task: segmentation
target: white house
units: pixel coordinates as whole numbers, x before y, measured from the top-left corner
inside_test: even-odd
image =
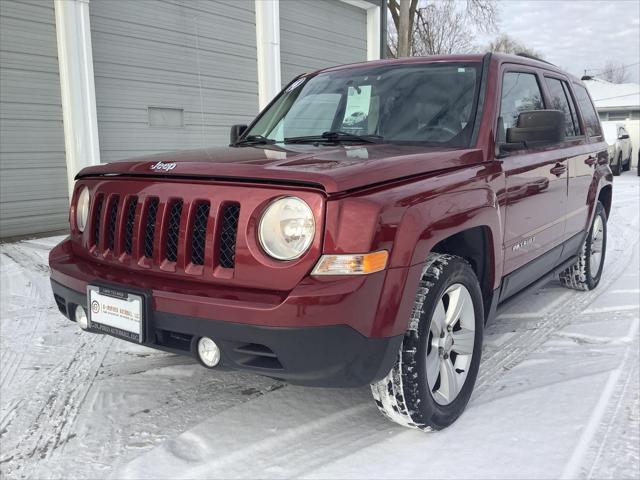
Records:
[[[633,147],[632,164],[637,165],[637,153],[640,146],[640,84],[631,83],[617,84],[593,77],[593,78],[583,80],[593,99],[598,112],[602,121],[617,121],[624,124],[630,135]]]

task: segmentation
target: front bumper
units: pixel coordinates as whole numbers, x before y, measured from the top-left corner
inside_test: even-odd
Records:
[[[203,336],[211,337],[221,348],[221,366],[250,371],[296,384],[312,386],[339,387],[361,386],[383,378],[393,366],[404,335],[370,337],[362,334],[358,327],[373,324],[378,304],[373,299],[379,298],[384,276],[350,279],[344,282],[322,282],[302,286],[301,290],[272,305],[265,304],[268,298],[249,296],[250,301],[202,296],[184,287],[185,293],[155,288],[144,277],[127,278],[125,273],[74,257],[66,241],[52,250],[50,257],[52,290],[59,309],[67,318],[73,319],[76,306],[87,307],[86,284],[107,283],[125,290],[143,292],[149,300],[145,321],[145,336],[142,345],[175,353],[196,357],[197,340]]]

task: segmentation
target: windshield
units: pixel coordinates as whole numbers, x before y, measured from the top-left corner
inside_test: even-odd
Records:
[[[441,63],[412,65],[389,65],[340,70],[301,78],[292,83],[260,117],[243,138],[257,137],[277,142],[281,142],[301,137],[319,137],[328,132],[339,132],[350,135],[332,136],[333,141],[358,141],[354,136],[379,136],[387,143],[424,143],[455,147],[467,147],[471,139],[479,86],[480,64]]]

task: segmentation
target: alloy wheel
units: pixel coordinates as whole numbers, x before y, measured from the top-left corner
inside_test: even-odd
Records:
[[[454,401],[462,389],[470,367],[473,355],[475,340],[475,311],[472,298],[467,288],[461,284],[453,284],[447,288],[438,302],[431,320],[429,331],[429,339],[427,347],[426,366],[427,382],[434,400],[441,405],[447,405]]]
[[[592,228],[590,249],[589,264],[591,275],[595,277],[599,271],[602,258],[602,254],[604,238],[603,231],[603,223],[601,215],[596,215]]]

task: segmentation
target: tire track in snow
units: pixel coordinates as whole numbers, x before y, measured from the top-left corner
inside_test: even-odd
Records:
[[[611,372],[606,384],[602,390],[600,397],[570,457],[560,478],[565,479],[578,478],[581,474],[582,469],[589,452],[589,447],[597,442],[600,446],[591,466],[590,473],[592,472],[603,451],[609,432],[613,425],[624,425],[626,422],[616,422],[614,418],[620,414],[620,405],[626,398],[629,391],[628,388],[633,374],[637,374],[637,358],[632,358],[635,365],[631,366],[632,357],[631,353],[638,346],[634,345],[626,348],[623,358],[618,367]],[[608,414],[607,425],[603,433],[598,435],[603,420],[610,404],[614,405],[613,417]],[[635,319],[631,324],[627,337],[634,340],[639,324],[639,320]],[[591,474],[586,477],[591,478]]]
[[[554,333],[568,324],[600,296],[605,293],[606,289],[618,278],[628,266],[628,259],[638,244],[638,237],[633,235],[633,229],[637,226],[636,222],[628,228],[624,228],[619,243],[626,246],[625,254],[617,255],[606,265],[599,285],[596,289],[586,292],[574,291],[572,301],[566,302],[564,308],[551,311],[539,319],[535,324],[535,328],[522,332],[517,332],[502,345],[486,356],[484,351],[479,374],[472,399],[478,398],[506,373],[524,360],[530,354],[547,341]],[[516,300],[520,302],[524,301],[532,292],[524,291]]]
[[[25,461],[35,457],[40,461],[45,459],[54,451],[64,444],[73,433],[73,423],[94,380],[101,362],[108,349],[96,353],[92,342],[83,342],[67,362],[57,367],[35,387],[37,392],[46,391],[50,392],[44,403],[34,415],[28,426],[16,445],[5,454],[11,458],[11,466],[18,472],[27,466]],[[29,472],[26,468],[21,474],[29,476]],[[0,463],[9,461],[4,458]]]

